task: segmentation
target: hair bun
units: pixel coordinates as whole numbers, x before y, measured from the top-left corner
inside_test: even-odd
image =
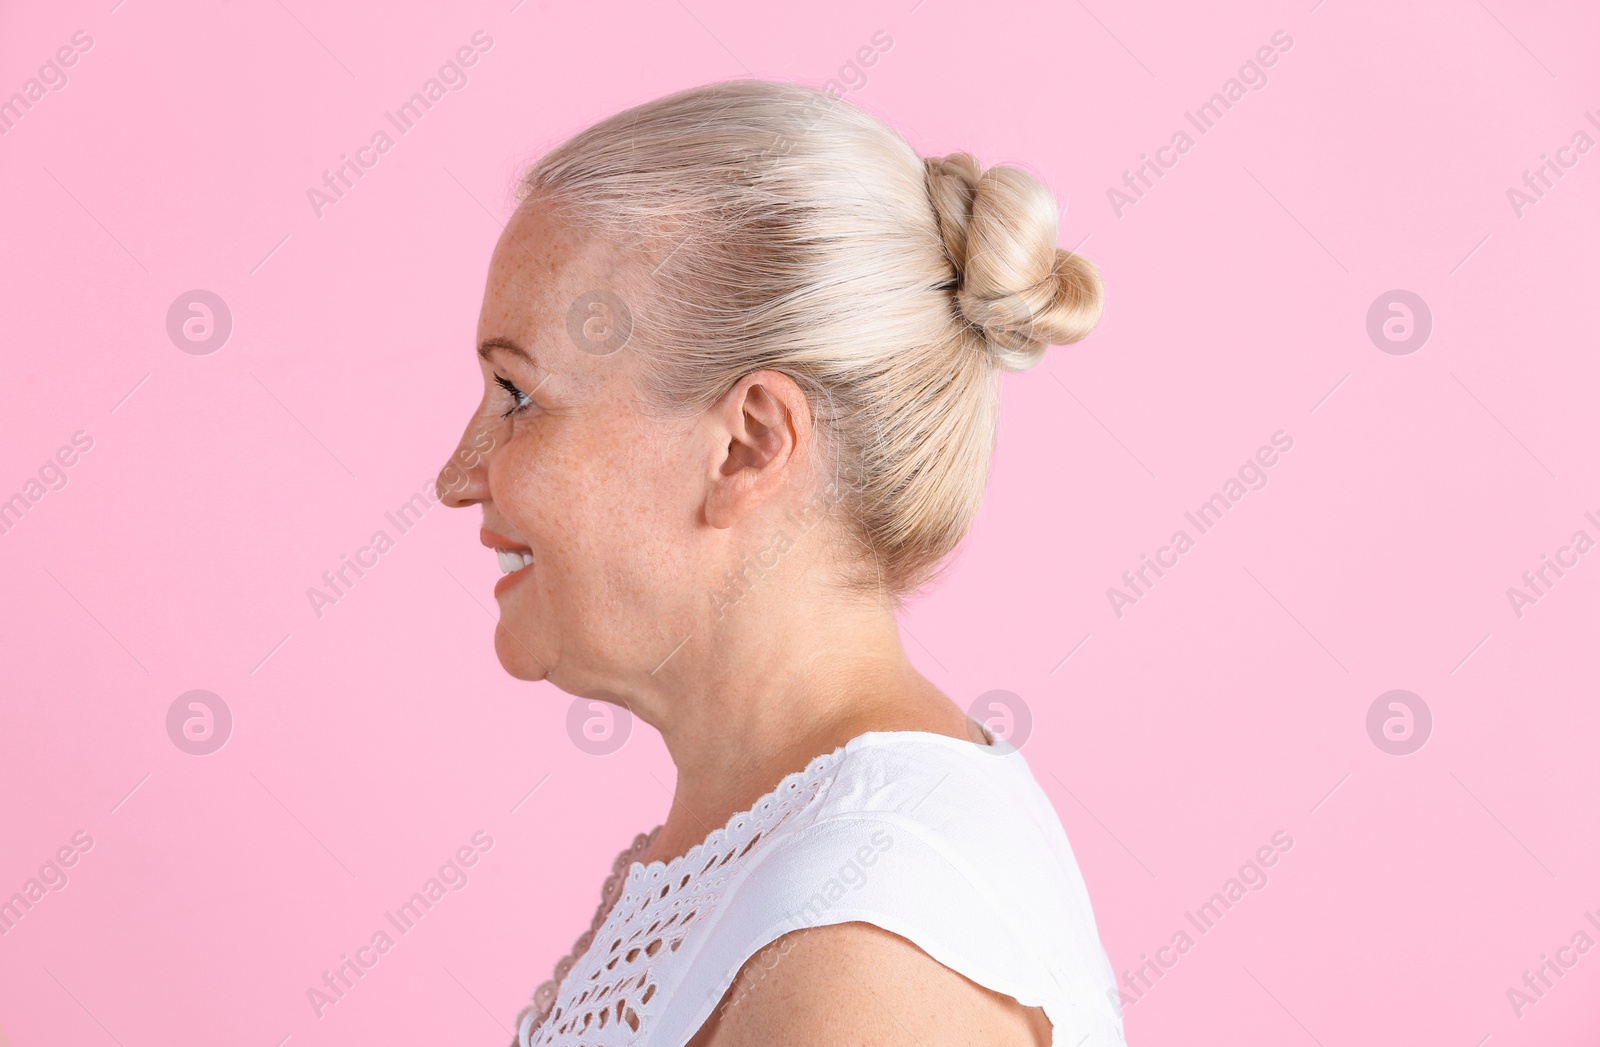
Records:
[[[1058,214],[1053,193],[1023,169],[1001,165],[984,170],[972,155],[962,152],[939,158],[925,158],[927,183],[945,249],[957,273],[955,300],[964,317],[988,340],[998,365],[1007,370],[1024,370],[1038,363],[1048,346],[1074,343],[1090,333],[1103,311],[1103,289],[1098,269],[1082,256],[1057,248]]]

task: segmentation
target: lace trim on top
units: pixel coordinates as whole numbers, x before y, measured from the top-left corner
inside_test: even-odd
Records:
[[[787,820],[817,799],[846,746],[814,758],[804,769],[785,776],[774,789],[676,859],[645,864],[638,860],[663,828],[636,836],[631,846],[618,855],[602,888],[602,899],[589,928],[555,967],[554,976],[535,989],[531,1002],[519,1012],[512,1047],[547,1047],[570,1042],[602,1047],[623,1047],[646,1042],[651,1031],[650,1019],[659,1003],[657,969],[679,949],[692,926],[717,908],[727,882],[752,850]]]
[[[629,847],[620,852],[614,860],[611,872],[604,881],[601,890],[601,901],[591,921],[589,929],[579,936],[570,952],[555,964],[553,975],[534,990],[529,1003],[516,1016],[514,1028],[520,1029],[525,1016],[533,1014],[532,1028],[537,1029],[549,1014],[554,1004],[560,983],[586,951],[619,897],[626,872],[642,855],[654,841],[663,827],[659,825],[648,834],[638,833]],[[515,1034],[510,1047],[518,1047],[524,1041]]]

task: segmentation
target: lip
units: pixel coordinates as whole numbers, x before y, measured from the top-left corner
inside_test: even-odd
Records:
[[[527,546],[486,529],[480,529],[480,543],[489,548],[512,550],[531,553],[531,549]]]
[[[506,537],[486,529],[480,529],[480,543],[489,548],[521,552],[531,554],[531,548]],[[493,593],[497,597],[521,580],[533,569],[534,564],[530,564],[509,574],[504,575],[494,584]]]
[[[498,597],[532,571],[535,564],[530,564],[509,574],[503,575],[495,584],[493,590],[494,595]]]

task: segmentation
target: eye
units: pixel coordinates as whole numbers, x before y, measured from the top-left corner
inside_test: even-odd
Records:
[[[494,381],[513,398],[513,407],[501,415],[507,417],[520,411],[532,404],[531,398],[508,379],[497,374]]]

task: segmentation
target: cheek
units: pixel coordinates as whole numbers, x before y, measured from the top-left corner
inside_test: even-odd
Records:
[[[639,484],[647,479],[632,474],[637,467],[619,448],[588,438],[558,441],[532,427],[529,432],[515,434],[491,463],[489,479],[495,506],[535,548],[535,554],[571,560],[581,559],[597,548],[612,547],[627,538],[621,532],[636,521]]]

